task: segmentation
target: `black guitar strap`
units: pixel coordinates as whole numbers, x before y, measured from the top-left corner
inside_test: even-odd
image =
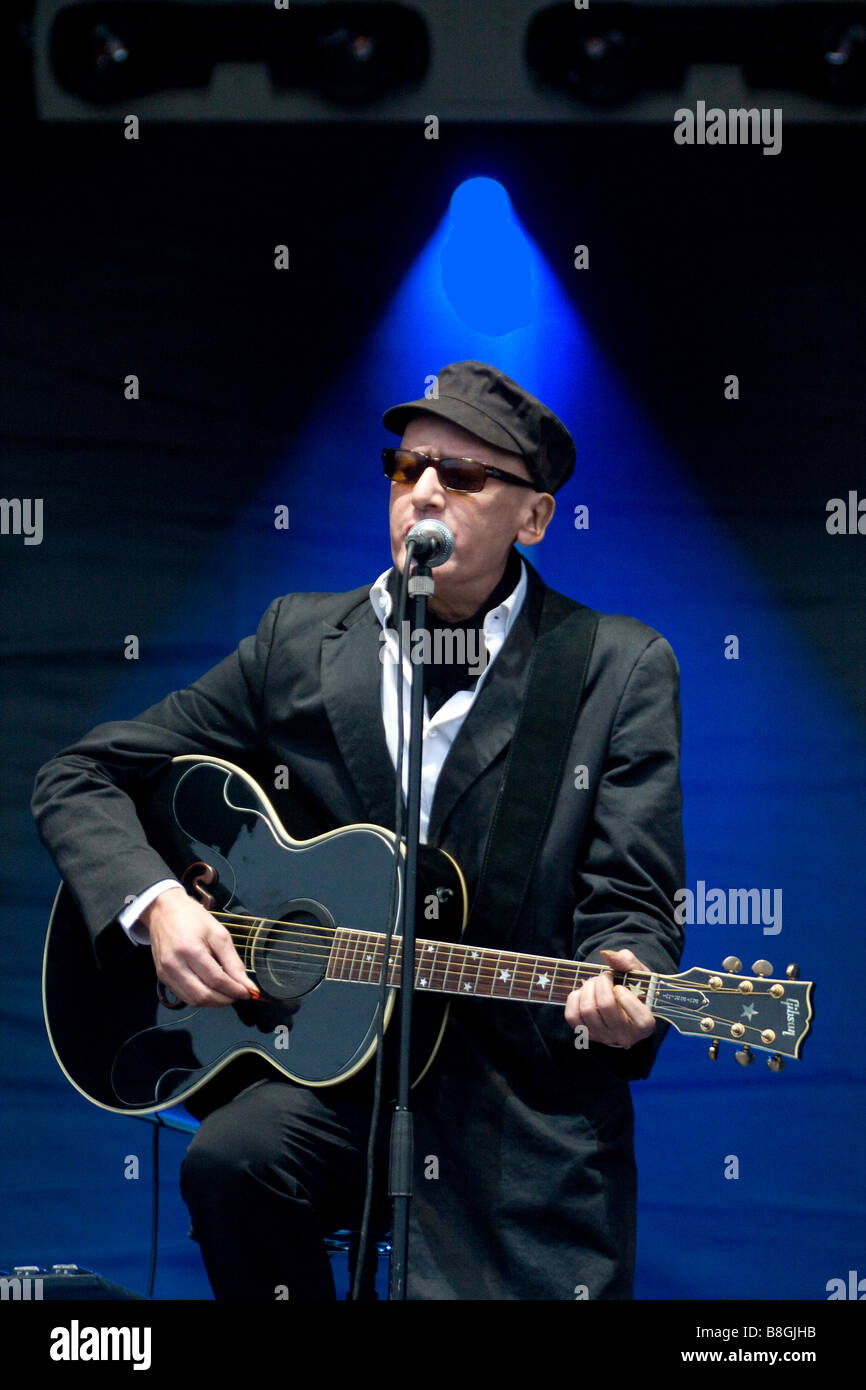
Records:
[[[515,733],[512,739],[488,837],[486,851],[465,936],[469,941],[476,917],[495,924],[497,939],[506,939],[517,925],[556,797],[561,788],[568,754],[583,697],[587,673],[600,614],[549,589],[545,594],[525,692]]]

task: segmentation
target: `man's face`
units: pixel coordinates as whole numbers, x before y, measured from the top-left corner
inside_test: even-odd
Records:
[[[450,492],[440,482],[434,467],[427,468],[415,484],[391,483],[389,516],[392,555],[395,566],[402,572],[406,558],[405,539],[412,526],[423,519],[441,520],[453,533],[456,547],[449,561],[435,569],[437,593],[450,599],[464,591],[482,601],[500,579],[511,543],[533,544],[540,540],[553,509],[552,497],[489,476],[481,493]],[[408,421],[401,446],[432,457],[467,457],[495,466],[528,480],[530,475],[520,455],[496,448],[458,426],[434,416],[419,414]]]

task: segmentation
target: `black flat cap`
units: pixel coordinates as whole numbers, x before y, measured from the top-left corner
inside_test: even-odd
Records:
[[[456,424],[496,447],[520,454],[539,491],[553,493],[565,483],[573,472],[576,453],[573,437],[556,415],[539,400],[498,369],[479,361],[462,361],[445,366],[437,375],[438,395],[393,406],[383,414],[383,423],[388,430],[402,435],[410,418],[420,412],[438,416]]]

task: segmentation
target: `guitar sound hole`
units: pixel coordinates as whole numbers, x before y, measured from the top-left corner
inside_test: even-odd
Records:
[[[264,925],[254,931],[251,950],[251,966],[260,985],[266,994],[277,999],[292,999],[308,993],[318,985],[325,975],[336,925],[331,915],[321,903],[307,899],[298,899],[284,906],[279,925]]]

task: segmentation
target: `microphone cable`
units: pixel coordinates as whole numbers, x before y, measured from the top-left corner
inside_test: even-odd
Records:
[[[374,1092],[367,1148],[365,1195],[356,1266],[350,1295],[352,1300],[359,1300],[366,1260],[375,1173],[375,1149],[381,1107],[383,1071],[384,1033],[384,1013],[386,1004],[388,967],[399,899],[400,874],[405,814],[402,783],[405,732],[404,727],[404,695],[403,646],[404,624],[408,592],[409,571],[412,557],[408,552],[402,573],[396,614],[398,653],[397,704],[397,735],[394,820],[394,843],[390,894],[377,1008],[377,1039]]]

